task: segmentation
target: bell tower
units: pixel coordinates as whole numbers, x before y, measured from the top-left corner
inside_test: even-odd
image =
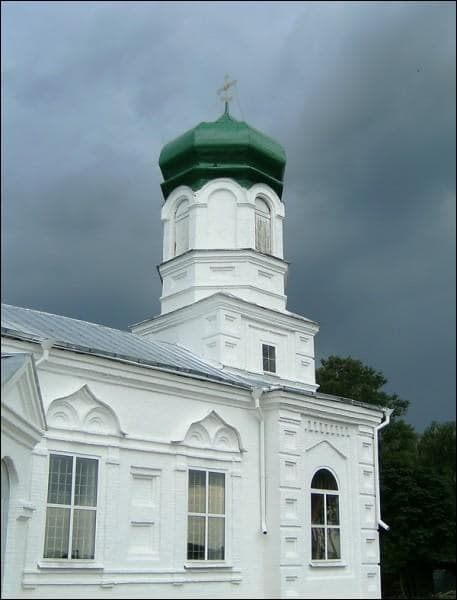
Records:
[[[163,226],[163,259],[158,268],[162,282],[161,315],[132,327],[135,333],[183,345],[206,358],[235,370],[262,373],[266,376],[302,383],[306,389],[315,389],[313,338],[319,327],[313,321],[289,312],[286,308],[285,282],[288,266],[283,254],[283,223],[285,212],[282,197],[286,155],[280,144],[246,123],[235,119],[230,113],[226,96],[224,113],[215,121],[201,123],[165,145],[160,154],[159,164],[164,180],[161,185],[164,199],[161,215]]]

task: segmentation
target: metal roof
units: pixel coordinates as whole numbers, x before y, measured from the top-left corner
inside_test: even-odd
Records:
[[[11,337],[18,337],[40,342],[49,339],[53,339],[53,345],[88,353],[99,354],[112,358],[124,359],[136,362],[188,373],[243,387],[251,387],[242,377],[227,373],[182,347],[166,342],[147,340],[136,334],[104,326],[67,317],[25,308],[2,304],[1,317],[2,334]]]
[[[1,353],[1,386],[5,385],[14,375],[18,371],[31,359],[31,354],[25,353],[13,353],[15,354]]]
[[[371,410],[380,411],[381,407],[354,400],[304,390],[282,380],[275,384],[260,374],[248,373],[241,375],[218,368],[186,349],[171,343],[147,340],[137,334],[67,317],[25,308],[1,304],[1,324],[2,336],[23,339],[39,343],[51,339],[54,346],[89,354],[100,355],[111,359],[129,360],[140,365],[149,365],[195,377],[202,377],[215,381],[247,389],[261,387],[267,390],[279,389],[306,396],[364,407]],[[16,371],[30,355],[22,354],[2,355],[2,385],[3,383],[3,365],[14,357],[17,362],[12,362],[7,369],[10,378],[14,373],[13,364]]]

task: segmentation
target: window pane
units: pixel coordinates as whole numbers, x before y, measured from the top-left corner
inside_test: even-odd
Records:
[[[72,559],[94,559],[95,537],[95,532],[96,512],[92,510],[79,510],[75,509],[73,516],[73,530],[72,553]]]
[[[188,545],[187,558],[190,560],[205,560],[205,517],[189,516],[188,519]]]
[[[339,501],[338,496],[334,495],[330,495],[326,494],[327,508],[327,525],[339,525]]]
[[[270,211],[269,207],[266,202],[262,199],[257,197],[255,202],[256,208],[256,212],[260,213],[268,217],[269,217],[270,213]]]
[[[339,528],[328,528],[327,531],[327,559],[337,559],[341,557],[340,544],[340,532]]]
[[[45,540],[44,557],[57,559],[68,558],[68,541],[69,533],[70,509],[49,507],[48,506],[46,519]]]
[[[256,216],[256,250],[263,253],[270,253],[270,218],[257,213]]]
[[[71,500],[72,476],[73,460],[72,456],[57,455],[50,455],[50,463],[48,487],[48,503],[53,504],[58,504],[71,505]]]
[[[312,559],[320,560],[325,559],[325,528],[312,528]]]
[[[314,476],[312,480],[311,487],[316,489],[320,489],[337,490],[338,488],[336,481],[334,477],[331,472],[326,469],[320,469]]]
[[[225,519],[218,517],[208,517],[208,560],[224,560],[225,552]]]
[[[96,506],[97,496],[97,483],[98,461],[94,459],[80,458],[76,458],[75,489],[74,504],[81,506]]]
[[[214,514],[225,514],[225,475],[222,473],[209,473],[209,513]]]
[[[311,500],[312,524],[318,524],[316,525],[324,524],[324,494],[311,494]]]
[[[198,471],[190,470],[189,473],[188,507],[188,512],[206,513],[206,473],[203,471]]]

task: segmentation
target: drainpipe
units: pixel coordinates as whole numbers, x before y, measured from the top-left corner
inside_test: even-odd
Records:
[[[35,367],[36,367],[40,364],[45,361],[49,358],[49,352],[56,340],[54,339],[49,338],[42,341],[40,343],[43,353],[41,357],[35,362]]]
[[[385,523],[381,518],[380,495],[379,468],[378,436],[378,432],[385,427],[390,423],[390,416],[393,411],[388,408],[383,409],[385,418],[384,421],[374,428],[374,457],[376,496],[375,503],[377,520],[377,524],[387,531],[391,527]]]
[[[262,388],[255,388],[250,392],[254,400],[258,418],[259,420],[259,460],[260,482],[260,501],[261,523],[261,530],[263,534],[267,534],[266,513],[266,486],[265,463],[265,429],[264,416],[260,404],[260,398],[265,390]]]

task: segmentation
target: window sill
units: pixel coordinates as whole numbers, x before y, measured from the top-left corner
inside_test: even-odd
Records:
[[[347,567],[347,563],[344,562],[340,560],[336,560],[334,561],[310,561],[309,564],[312,568],[342,568]]]
[[[196,570],[217,569],[233,569],[233,565],[223,562],[198,561],[194,562],[188,562],[183,565],[186,570]]]
[[[102,570],[105,568],[102,564],[91,561],[84,562],[84,561],[67,560],[57,561],[48,561],[44,560],[37,563],[38,568],[44,570],[48,569],[69,570],[82,570],[86,569],[95,570]]]

